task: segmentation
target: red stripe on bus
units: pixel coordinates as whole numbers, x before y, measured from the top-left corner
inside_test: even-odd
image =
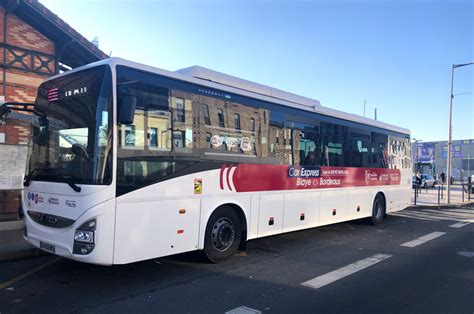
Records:
[[[229,178],[231,170],[232,170],[233,166],[233,164],[230,164],[229,168],[228,169],[226,177],[227,183],[227,185],[230,190],[231,191],[232,191],[232,187],[231,187]]]
[[[226,164],[225,163],[221,166],[220,171],[220,189],[222,190],[224,189],[223,176],[223,172],[226,167]]]
[[[299,190],[331,188],[352,187],[377,186],[400,185],[401,181],[401,175],[399,169],[369,168],[337,167],[320,167],[318,172],[318,167],[304,166],[268,165],[246,164],[240,164],[235,170],[233,176],[233,182],[236,192],[249,192],[264,191],[287,190]]]

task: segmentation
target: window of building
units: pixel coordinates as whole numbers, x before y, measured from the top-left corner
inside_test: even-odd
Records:
[[[129,125],[125,126],[125,140],[124,145],[127,146],[135,146],[136,140],[135,125]]]
[[[211,123],[210,121],[209,108],[207,104],[201,104],[201,108],[202,114],[204,118],[204,121],[205,125],[210,125]]]
[[[219,127],[223,127],[224,129],[225,125],[224,118],[224,113],[223,109],[219,109],[221,108],[217,109],[218,119],[219,123]]]
[[[173,131],[173,139],[174,147],[178,148],[182,148],[185,147],[185,132],[180,130],[176,130],[178,131]]]
[[[207,148],[213,149],[212,148],[211,140],[212,138],[212,134],[210,133],[206,133],[206,140]]]
[[[185,104],[184,99],[178,98],[176,98],[177,119],[178,122],[185,122]]]
[[[154,127],[149,127],[148,130],[147,137],[148,143],[148,147],[153,148],[157,148],[158,146],[158,128]]]
[[[240,116],[240,115],[236,113],[235,115],[234,113],[234,117],[235,129],[239,130],[241,129]]]

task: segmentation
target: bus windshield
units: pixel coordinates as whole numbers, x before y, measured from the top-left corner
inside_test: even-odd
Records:
[[[32,139],[30,143],[30,151],[29,168],[27,178],[31,180],[62,182],[77,184],[110,184],[112,169],[112,89],[110,68],[106,66],[100,66],[60,77],[43,83],[39,88],[35,108],[36,114],[33,119],[33,126]]]

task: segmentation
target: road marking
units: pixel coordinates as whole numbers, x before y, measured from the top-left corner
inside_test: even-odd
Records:
[[[465,222],[459,222],[449,226],[449,227],[454,228],[460,228],[465,226],[471,223],[472,222],[467,221]]]
[[[225,314],[261,314],[262,312],[258,310],[253,309],[245,306],[240,306],[240,307],[233,309],[229,311],[225,312]]]
[[[470,258],[474,257],[474,252],[468,251],[460,251],[462,252],[457,252],[458,255]]]
[[[434,232],[418,238],[414,240],[401,244],[401,246],[408,247],[412,248],[417,246],[434,239],[443,235],[447,233],[444,232]]]
[[[41,270],[52,264],[60,259],[62,257],[58,257],[45,263],[33,269],[14,278],[4,283],[0,283],[0,290],[1,290],[12,285],[21,280]]]
[[[391,257],[393,255],[381,254],[377,254],[372,256],[358,261],[321,276],[317,277],[305,282],[301,283],[301,285],[315,289],[317,289],[341,279],[380,262]]]

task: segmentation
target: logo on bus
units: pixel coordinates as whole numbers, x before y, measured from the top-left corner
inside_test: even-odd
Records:
[[[366,184],[367,184],[373,181],[377,181],[379,179],[377,173],[374,172],[370,170],[366,170],[365,173],[365,180]]]
[[[289,166],[288,169],[288,177],[293,178],[316,178],[320,177],[321,173],[321,171],[320,167],[316,166]]]

